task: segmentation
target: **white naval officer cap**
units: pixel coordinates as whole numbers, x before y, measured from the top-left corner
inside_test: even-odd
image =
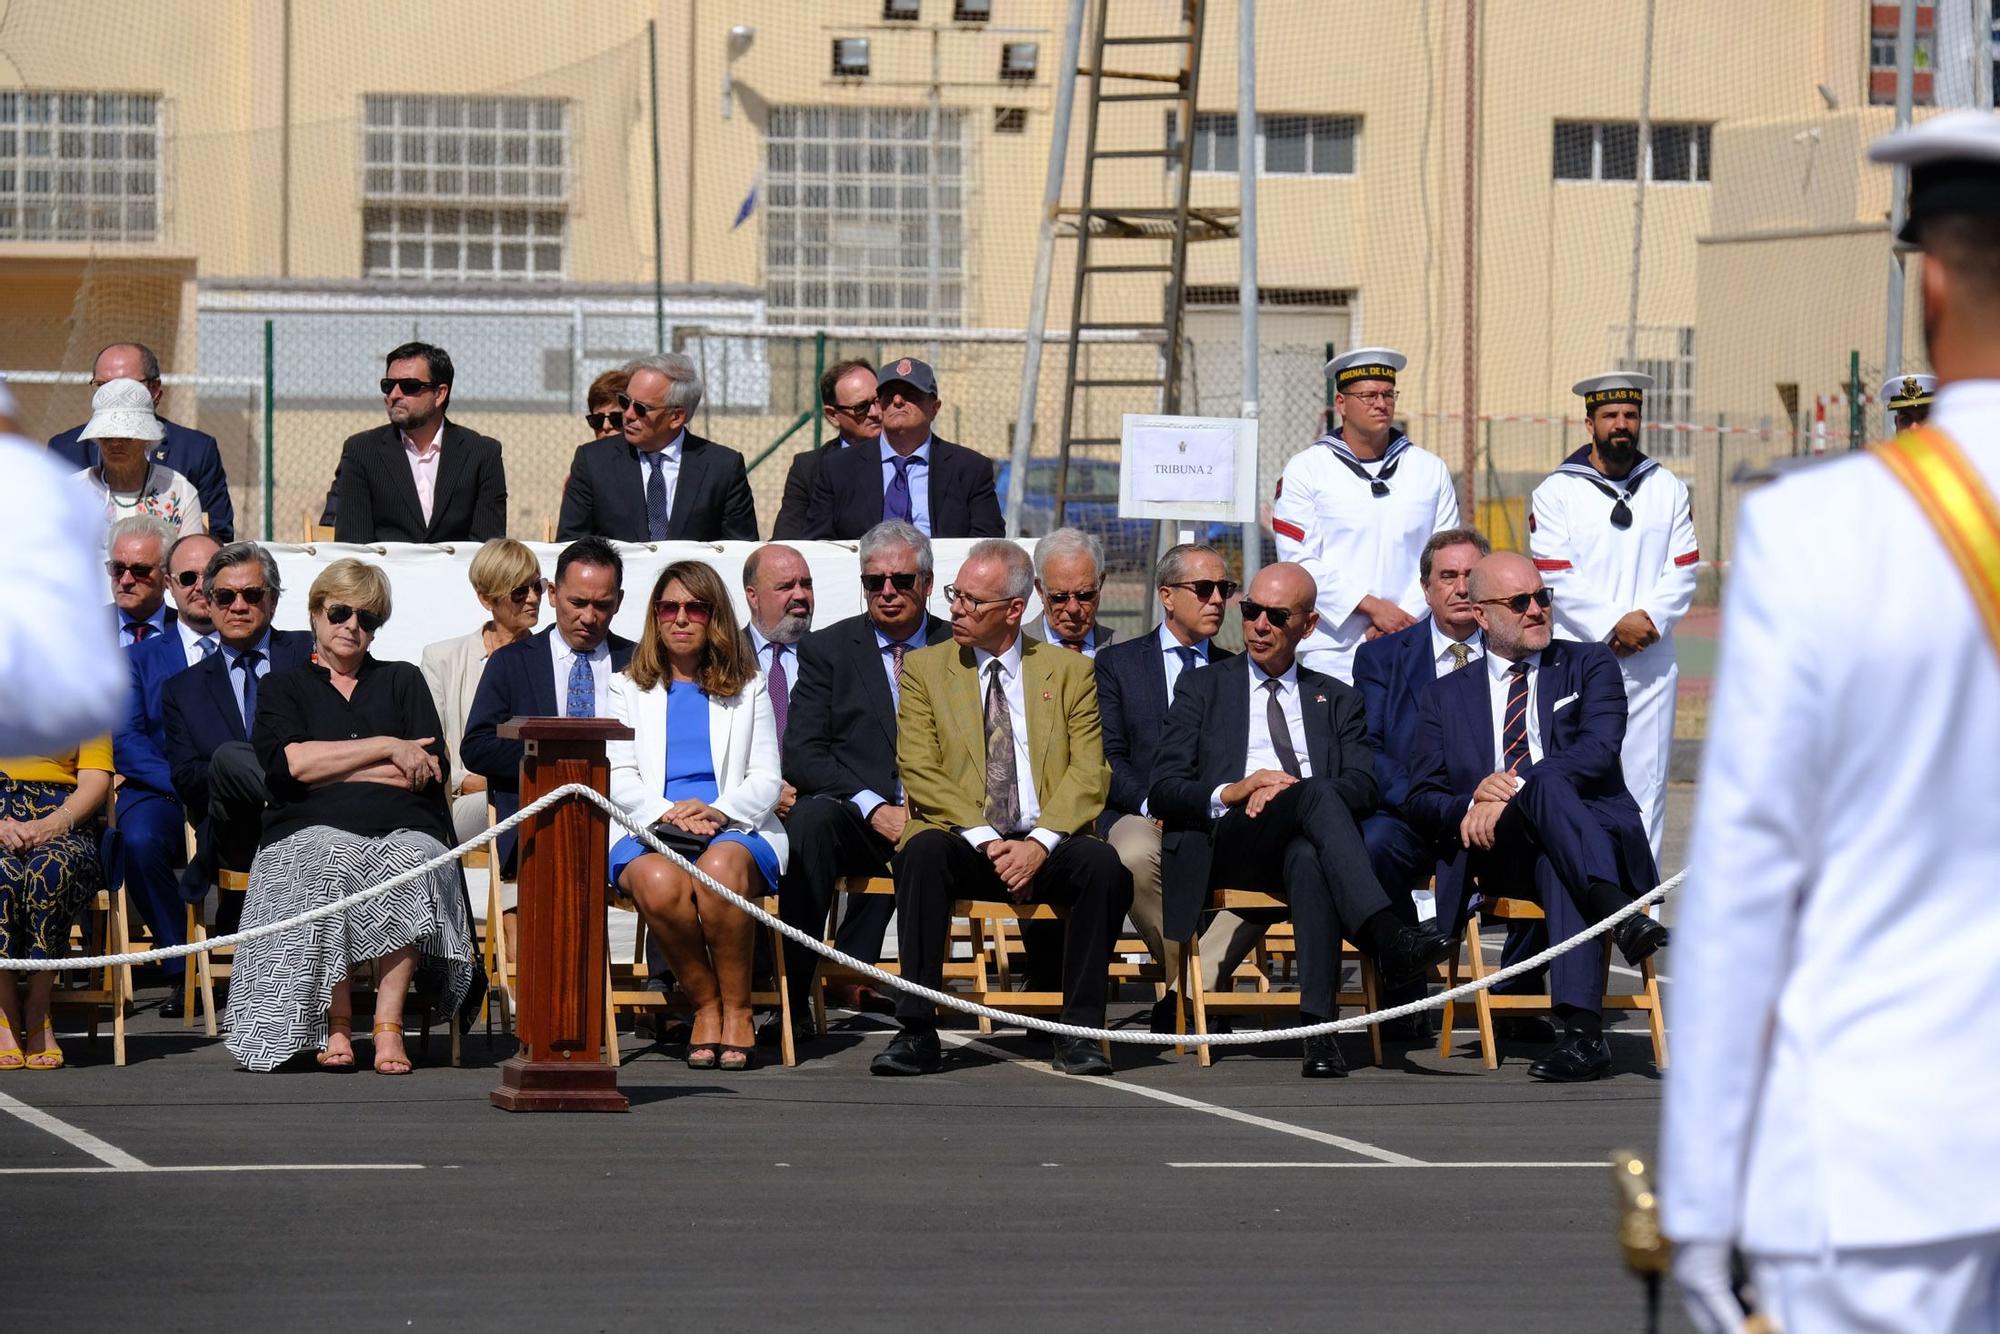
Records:
[[[1981,110],[1961,109],[1944,113],[1872,142],[1868,156],[1877,163],[1907,165],[1911,170],[1906,224],[1897,239],[1920,245],[1923,223],[1944,213],[2000,214],[2000,115]]]
[[[1382,380],[1394,384],[1397,373],[1406,367],[1407,359],[1404,355],[1386,347],[1366,347],[1353,350],[1336,357],[1326,363],[1324,374],[1336,382],[1336,388],[1344,392],[1349,384],[1363,380]]]
[[[1573,385],[1572,392],[1584,398],[1587,414],[1600,405],[1611,403],[1628,403],[1643,407],[1644,394],[1655,386],[1654,377],[1640,372],[1620,371],[1586,378]]]
[[[1922,374],[1902,374],[1890,378],[1882,386],[1879,395],[1880,401],[1891,411],[1929,405],[1939,384],[1936,376]]]

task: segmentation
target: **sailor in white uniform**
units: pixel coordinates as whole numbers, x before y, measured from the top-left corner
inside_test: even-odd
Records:
[[[1911,373],[1900,373],[1884,383],[1878,397],[1889,412],[1892,431],[1899,432],[1926,421],[1938,386],[1937,378],[1931,375]]]
[[[1416,446],[1394,424],[1397,373],[1407,365],[1406,357],[1385,347],[1358,348],[1327,363],[1325,373],[1336,385],[1335,406],[1342,424],[1287,462],[1271,512],[1278,559],[1302,564],[1317,582],[1319,626],[1298,648],[1302,664],[1351,684],[1353,655],[1363,641],[1413,625],[1426,606],[1419,578],[1419,559],[1431,534],[1460,524],[1454,477],[1440,457]]]
[[[1628,721],[1621,755],[1626,783],[1640,809],[1656,860],[1661,849],[1678,677],[1672,632],[1692,604],[1699,556],[1686,484],[1638,449],[1644,394],[1654,381],[1641,373],[1617,373],[1587,378],[1573,387],[1584,400],[1590,444],[1574,452],[1533,492],[1529,523],[1531,556],[1553,594],[1557,634],[1565,638],[1608,643],[1621,662],[1628,702]]]
[[[1697,1328],[1741,1330],[1743,1314],[1727,1293],[1731,1245],[1747,1253],[1760,1304],[1788,1330],[1993,1331],[2000,1328],[2000,1064],[1987,1044],[2000,1003],[2000,822],[1994,804],[2000,749],[2000,568],[2000,527],[2000,221],[2000,117],[1959,109],[1875,142],[1870,157],[1912,166],[1908,231],[1925,252],[1919,278],[1928,352],[1941,384],[1926,433],[1786,474],[1744,500],[1729,580],[1690,876],[1678,899],[1671,1018],[1676,1046],[1666,1085],[1662,1149],[1662,1227],[1676,1245],[1674,1273]]]

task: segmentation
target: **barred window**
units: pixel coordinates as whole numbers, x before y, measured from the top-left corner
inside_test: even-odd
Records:
[[[1260,176],[1296,175],[1351,176],[1357,173],[1357,145],[1361,130],[1360,116],[1260,114],[1257,119],[1256,168]],[[1195,113],[1191,164],[1197,173],[1236,173],[1240,154],[1236,113]],[[1174,113],[1168,113],[1168,144],[1176,143]]]
[[[161,98],[155,94],[92,92],[33,92],[0,90],[0,240],[153,241],[161,234]]]
[[[1553,177],[1562,181],[1636,181],[1640,153],[1637,122],[1556,122],[1553,132]],[[1649,181],[1707,183],[1711,178],[1712,124],[1683,122],[1655,122],[1651,129]]]
[[[556,280],[565,274],[571,119],[568,102],[544,98],[370,94],[364,98],[363,132],[364,272],[367,276],[436,280],[499,279]]]

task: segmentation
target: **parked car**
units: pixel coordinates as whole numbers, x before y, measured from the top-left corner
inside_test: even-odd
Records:
[[[1156,559],[1156,526],[1153,520],[1122,518],[1118,515],[1119,464],[1106,459],[1072,459],[1069,466],[1065,523],[1096,534],[1105,545],[1108,572],[1150,571]],[[1023,502],[1020,537],[1040,537],[1055,528],[1056,458],[1031,458],[1028,463],[1028,486]],[[1236,525],[1210,522],[1195,525],[1196,539],[1220,549],[1231,567],[1240,571],[1240,528]],[[997,464],[996,487],[1003,513],[1007,509],[1011,478],[1011,459]],[[1276,561],[1274,541],[1268,529],[1262,533],[1262,564]]]

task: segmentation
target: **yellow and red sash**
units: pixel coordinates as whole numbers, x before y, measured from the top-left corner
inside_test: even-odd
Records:
[[[2000,505],[1961,450],[1946,434],[1925,424],[1900,433],[1892,440],[1872,447],[1872,451],[1909,490],[1943,540],[1965,580],[1996,652],[2000,654]]]

